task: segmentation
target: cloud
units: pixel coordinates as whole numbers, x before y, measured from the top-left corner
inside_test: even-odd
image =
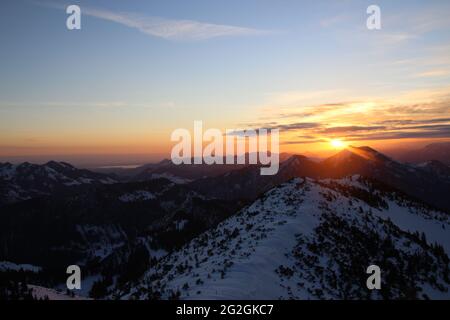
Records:
[[[420,90],[411,90],[399,93],[392,97],[387,96],[381,99],[376,99],[349,94],[346,101],[340,96],[334,99],[328,95],[321,96],[318,92],[303,92],[297,95],[292,92],[276,95],[280,97],[278,109],[275,99],[270,101],[270,107],[262,106],[263,110],[267,112],[264,117],[260,117],[260,122],[253,120],[252,125],[256,128],[280,128],[281,140],[283,144],[309,144],[327,141],[331,139],[343,139],[349,142],[353,141],[374,140],[450,138],[450,118],[446,115],[450,114],[450,87],[437,87]],[[309,104],[317,98],[321,101],[317,104]]]
[[[417,39],[418,36],[410,33],[404,32],[390,32],[392,33],[387,33],[379,35],[378,36],[378,41],[379,41],[378,45],[391,46],[401,44],[406,42],[410,40]]]
[[[385,131],[374,133],[367,133],[343,135],[339,135],[339,138],[348,141],[370,141],[412,139],[427,139],[450,138],[450,125],[445,125],[438,128],[437,127],[432,130],[412,130],[406,131],[402,130],[394,131]],[[300,139],[290,139],[284,140],[280,143],[284,145],[306,144],[322,142],[326,142],[333,137],[324,138],[309,136],[298,136]]]
[[[169,40],[185,40],[190,41],[201,40],[205,40],[213,38],[229,36],[254,36],[272,33],[268,31],[236,26],[208,23],[191,20],[177,20],[126,12],[115,12],[103,9],[83,8],[82,13],[90,16],[120,24],[132,28],[136,29],[147,35],[161,38]]]
[[[320,133],[328,134],[333,133],[331,134],[342,133],[352,132],[363,131],[368,131],[381,130],[387,128],[384,126],[342,126],[340,127],[332,127],[326,128],[320,131]]]
[[[399,125],[405,125],[420,124],[435,123],[446,122],[450,122],[450,118],[436,118],[432,119],[428,119],[416,120],[411,119],[393,120],[386,120],[378,122],[378,124],[382,124]]]
[[[282,141],[281,144],[284,145],[291,145],[304,144],[315,143],[324,142],[328,142],[328,140],[322,139],[313,139],[309,140],[294,140]]]
[[[395,115],[400,116],[405,115],[403,116],[420,115],[427,115],[429,116],[441,114],[448,114],[450,111],[450,101],[445,102],[440,102],[424,103],[404,105],[403,104],[397,105],[392,105],[384,107],[380,107],[380,111],[382,111],[392,116]]]
[[[287,131],[293,130],[310,129],[319,127],[320,125],[319,123],[309,122],[305,123],[296,123],[286,124],[275,126],[272,127],[275,128],[279,128],[280,130]]]
[[[424,72],[416,74],[414,77],[419,78],[429,78],[440,77],[444,77],[450,75],[450,70],[437,69],[435,70],[431,70]]]
[[[442,29],[445,30],[450,26],[450,22],[448,18],[448,11],[450,7],[447,2],[446,4],[438,7],[434,7],[427,10],[422,10],[415,15],[411,16],[404,16],[402,21],[410,21],[410,25],[413,30],[418,34],[422,34]]]
[[[299,123],[283,124],[279,124],[273,121],[270,125],[253,128],[252,129],[250,125],[246,125],[250,128],[249,129],[235,130],[231,132],[228,133],[229,136],[249,136],[249,130],[253,131],[257,134],[261,130],[267,130],[278,129],[281,131],[285,132],[290,131],[310,129],[317,128],[321,126],[321,124],[312,122],[310,123]]]
[[[261,35],[274,34],[274,31],[257,29],[237,26],[209,23],[186,19],[171,19],[155,16],[151,16],[139,13],[121,11],[117,12],[101,8],[88,7],[83,5],[81,8],[82,15],[86,15],[120,24],[128,27],[136,29],[150,36],[162,38],[167,40],[186,41],[192,41],[205,40],[220,37],[243,36],[256,36]],[[38,1],[34,4],[50,8],[65,10],[68,5],[59,2],[49,1]]]
[[[397,14],[393,13],[382,11],[382,26],[383,33],[380,32],[379,39],[383,45],[395,45],[407,43],[411,40],[421,39],[425,35],[431,32],[448,29],[450,25],[450,21],[447,13],[450,8],[447,2],[439,5],[431,6],[428,9],[424,8],[415,11],[411,10],[403,10]]]
[[[383,140],[413,139],[438,138],[450,138],[450,125],[441,127],[439,130],[435,130],[405,131],[383,132],[381,133],[365,135],[353,135],[350,137],[348,137],[348,140],[355,141]]]

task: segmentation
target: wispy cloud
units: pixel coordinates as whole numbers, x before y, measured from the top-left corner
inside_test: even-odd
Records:
[[[346,137],[345,138],[352,141],[362,141],[385,140],[389,140],[412,139],[426,139],[445,138],[449,138],[450,134],[450,125],[447,125],[435,130],[420,130],[408,131],[402,130],[382,132],[373,134],[368,134],[354,135]]]
[[[82,14],[116,23],[132,28],[136,29],[145,34],[150,36],[162,38],[167,40],[186,41],[192,41],[205,40],[220,37],[243,36],[253,36],[270,34],[274,33],[273,31],[263,30],[238,26],[209,23],[186,19],[171,19],[132,12],[117,12],[102,8],[98,8],[82,6]],[[48,7],[62,9],[67,7],[61,3],[49,2],[38,2],[38,4]]]
[[[178,20],[125,12],[114,12],[103,9],[98,9],[88,8],[83,10],[83,13],[98,18],[121,24],[128,27],[134,28],[148,35],[162,38],[170,40],[204,40],[212,38],[228,36],[253,36],[271,33],[268,31],[244,27],[218,24],[207,23],[191,20]]]
[[[447,29],[450,25],[450,21],[448,18],[448,11],[450,7],[448,3],[445,3],[440,6],[422,10],[416,14],[411,16],[404,13],[403,14],[400,21],[404,22],[407,21],[411,22],[409,27],[416,33],[422,34],[437,30],[443,29]]]
[[[353,132],[370,131],[378,131],[386,128],[383,126],[358,126],[354,125],[352,126],[342,126],[332,127],[326,128],[321,130],[320,133],[327,134],[340,134]]]
[[[450,8],[449,3],[444,2],[427,7],[424,6],[419,9],[409,8],[402,8],[402,11],[389,10],[381,6],[381,14],[382,28],[376,32],[367,29],[365,24],[358,21],[359,29],[352,25],[352,31],[346,30],[352,34],[348,37],[362,41],[369,39],[369,43],[372,52],[387,54],[386,52],[397,50],[408,45],[416,44],[420,44],[425,38],[429,39],[431,34],[438,35],[442,32],[446,32],[450,26],[450,20],[447,13]],[[413,59],[404,59],[398,62],[398,66],[414,63]],[[417,52],[410,52],[411,56]]]
[[[438,69],[434,70],[432,70],[424,72],[419,73],[415,75],[415,77],[420,78],[427,78],[444,77],[450,75],[450,70]]]
[[[350,98],[347,103],[329,96],[317,104],[309,104],[316,99],[318,92],[302,92],[297,95],[292,92],[276,95],[280,99],[278,105],[272,96],[270,107],[266,108],[267,116],[261,118],[260,126],[253,120],[252,125],[261,128],[280,128],[283,144],[309,144],[326,141],[330,139],[341,139],[349,141],[405,139],[427,139],[450,138],[450,118],[446,116],[450,111],[450,87],[444,87],[431,89],[406,91],[395,96],[376,99],[348,94]],[[271,119],[270,124],[266,120]]]
[[[417,39],[418,37],[417,35],[405,32],[392,32],[388,33],[385,33],[378,35],[378,39],[380,44],[388,46],[391,46],[401,44],[407,42],[407,41]]]
[[[450,122],[449,124],[437,125],[411,126],[406,126],[398,125],[382,127],[383,126],[365,126],[329,127],[325,125],[321,128],[308,131],[310,135],[298,135],[294,137],[288,137],[287,139],[283,139],[283,144],[305,144],[330,141],[330,139],[337,138],[348,141],[362,141],[385,140],[416,139],[450,138]],[[430,119],[431,123],[434,120]]]

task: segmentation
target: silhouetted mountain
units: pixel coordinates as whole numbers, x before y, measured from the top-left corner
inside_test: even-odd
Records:
[[[294,177],[305,176],[315,177],[319,175],[320,166],[317,162],[309,160],[306,156],[294,155],[281,163],[277,174],[272,176],[262,176],[260,172],[260,165],[250,165],[242,169],[232,171],[221,176],[204,178],[194,181],[189,185],[194,189],[201,193],[215,198],[224,199],[239,199],[252,201],[261,194],[277,185],[286,181]]]
[[[423,170],[427,171],[436,176],[438,176],[444,179],[450,180],[450,166],[448,166],[439,161],[435,160],[432,160],[418,165],[418,167],[422,168]]]
[[[242,169],[233,171],[220,176],[196,180],[189,185],[197,191],[212,197],[226,199],[238,199],[251,201],[261,194],[275,186],[295,177],[309,177],[318,179],[331,178],[341,178],[356,174],[375,179],[400,190],[429,204],[445,210],[450,210],[450,198],[444,195],[450,194],[450,184],[448,178],[444,175],[445,165],[438,168],[436,163],[425,166],[416,166],[398,162],[369,147],[349,147],[320,162],[313,161],[303,156],[293,156],[280,164],[279,172],[272,176],[260,176],[259,166],[248,166]]]
[[[363,175],[370,174],[374,168],[379,168],[387,166],[395,166],[395,162],[389,158],[373,149],[369,147],[354,147],[350,146],[335,155],[328,158],[321,162],[320,176],[328,178],[333,177],[343,177],[354,174],[361,174]]]
[[[146,165],[144,167],[135,169],[138,173],[129,180],[135,181],[142,181],[160,178],[165,178],[177,183],[187,183],[200,178],[219,176],[225,173],[245,167],[247,165],[227,165],[215,164],[211,165],[201,164],[185,164],[175,165],[169,160],[164,160],[159,163]]]
[[[433,160],[437,160],[447,165],[450,165],[450,142],[442,142],[440,143],[436,143],[430,144],[421,149],[407,152],[399,156],[399,160],[412,163],[421,163]]]
[[[157,163],[150,163],[134,168],[98,168],[94,170],[99,172],[112,174],[116,175],[119,180],[123,182],[138,181],[142,181],[160,178],[165,178],[170,180],[175,183],[187,183],[199,179],[218,176],[226,173],[246,167],[246,164],[237,164],[237,157],[234,158],[234,164],[227,164],[224,157],[224,165],[220,164],[215,165],[199,164],[194,164],[194,158],[191,158],[191,164],[185,165],[187,164],[175,165],[170,159],[165,159]],[[293,155],[287,153],[279,153],[279,160],[281,162],[286,160]],[[243,156],[245,163],[248,163],[249,154],[248,153]]]
[[[350,147],[325,160],[321,163],[320,178],[342,178],[349,175],[359,174],[363,176],[372,178],[398,189],[429,204],[445,210],[450,210],[450,198],[446,195],[450,194],[450,184],[448,178],[441,173],[446,170],[441,166],[437,169],[437,163],[432,163],[427,166],[416,166],[397,162],[369,147]]]

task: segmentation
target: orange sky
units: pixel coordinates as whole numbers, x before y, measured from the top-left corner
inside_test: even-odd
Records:
[[[205,128],[231,129],[270,128],[280,130],[280,151],[323,156],[336,151],[329,140],[338,140],[347,145],[367,145],[381,150],[414,149],[432,142],[450,139],[450,34],[449,3],[442,2],[415,3],[407,6],[389,1],[381,1],[383,21],[382,30],[368,30],[365,23],[366,9],[351,2],[338,2],[331,4],[294,2],[280,6],[276,1],[264,7],[230,1],[227,7],[200,13],[194,8],[184,7],[177,20],[171,6],[162,2],[157,5],[141,3],[140,11],[134,2],[128,1],[113,6],[106,3],[82,2],[82,8],[87,14],[82,18],[88,28],[73,32],[66,31],[64,7],[31,6],[29,11],[12,1],[0,13],[0,20],[11,27],[0,31],[2,46],[0,65],[0,161],[22,156],[46,158],[62,155],[68,160],[83,155],[107,159],[119,154],[125,161],[128,155],[155,155],[168,157],[174,143],[170,141],[171,131],[181,128],[192,129],[195,120],[202,120]],[[155,14],[171,28],[155,31]],[[267,10],[272,19],[254,13],[258,10]],[[236,17],[234,8],[240,8],[241,16]],[[31,23],[35,28],[23,28]]]

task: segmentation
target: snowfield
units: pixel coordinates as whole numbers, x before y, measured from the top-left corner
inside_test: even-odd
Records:
[[[57,291],[56,290],[43,287],[34,285],[27,285],[29,289],[32,289],[32,295],[35,299],[40,300],[90,300],[90,299],[83,297],[75,295],[70,295]]]
[[[41,271],[41,267],[28,264],[17,264],[7,261],[1,261],[0,264],[0,271],[25,271],[37,273]]]
[[[156,199],[156,197],[153,193],[143,190],[138,190],[131,193],[124,194],[119,197],[119,200],[123,202],[127,202],[144,201]]]
[[[449,215],[432,209],[358,176],[337,180],[319,180],[296,178],[269,191],[249,206],[211,230],[201,235],[179,250],[161,259],[155,267],[148,270],[138,285],[128,283],[114,294],[124,299],[356,299],[450,298],[449,266],[450,242],[450,226]],[[366,268],[372,264],[379,265],[382,271],[382,291],[369,291],[366,287]]]

